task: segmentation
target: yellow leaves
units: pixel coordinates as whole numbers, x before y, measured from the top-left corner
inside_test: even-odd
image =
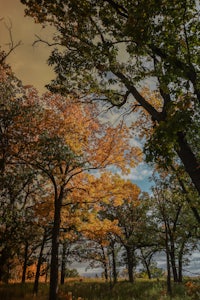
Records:
[[[131,146],[130,142],[131,136],[130,132],[127,127],[123,124],[124,125],[120,124],[114,128],[108,127],[104,132],[101,137],[97,139],[95,148],[90,155],[92,161],[94,161],[99,168],[104,168],[110,165],[114,165],[119,168],[124,172],[128,172],[129,168],[135,166],[136,162],[141,160],[141,150],[133,146]]]
[[[92,214],[91,213],[90,218],[88,223],[83,225],[82,227],[82,231],[87,238],[95,240],[101,243],[108,243],[108,241],[107,236],[112,233],[114,233],[120,235],[121,233],[121,231],[119,227],[118,226],[118,220],[111,221],[107,219],[101,220],[97,218]]]
[[[94,131],[99,128],[98,121],[94,120],[91,115],[91,112],[87,109],[71,96],[67,98],[61,97],[60,95],[56,95],[47,93],[43,97],[43,101],[48,112],[46,115],[46,120],[44,125],[48,126],[51,132],[64,138],[66,143],[74,153],[78,155],[82,155],[89,147],[89,139],[90,141]]]

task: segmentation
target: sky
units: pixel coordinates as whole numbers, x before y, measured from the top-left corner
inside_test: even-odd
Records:
[[[11,26],[12,38],[15,44],[21,41],[21,45],[15,49],[8,58],[8,63],[10,63],[14,72],[15,72],[19,79],[21,79],[25,85],[29,84],[33,84],[39,91],[44,92],[45,90],[44,86],[53,78],[54,74],[52,70],[46,63],[51,50],[47,45],[41,44],[32,45],[36,38],[35,35],[39,35],[39,36],[49,40],[53,33],[53,29],[44,29],[40,24],[35,24],[32,18],[28,17],[24,17],[24,10],[25,6],[21,4],[20,0],[0,0],[0,45],[3,50],[8,50],[10,41],[9,32],[7,28]]]
[[[0,0],[0,44],[2,49],[6,51],[9,49],[10,37],[8,28],[11,28],[12,38],[15,44],[20,41],[21,43],[8,57],[7,61],[11,66],[18,78],[21,79],[24,85],[34,85],[41,94],[46,90],[45,85],[49,83],[54,77],[54,72],[47,64],[47,60],[52,49],[47,45],[39,43],[33,46],[33,43],[36,39],[36,34],[45,40],[50,41],[54,31],[51,26],[47,29],[38,24],[36,24],[32,18],[24,16],[24,12],[25,6],[21,4],[20,0]],[[151,168],[144,163],[131,170],[130,174],[124,177],[126,179],[130,179],[140,187],[142,191],[149,191],[151,184],[148,179],[152,172]]]

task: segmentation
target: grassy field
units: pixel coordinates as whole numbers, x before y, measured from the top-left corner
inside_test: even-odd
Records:
[[[198,279],[185,281],[183,284],[177,284],[173,286],[173,295],[171,299],[166,292],[166,285],[164,281],[143,280],[139,279],[133,284],[126,282],[118,282],[112,289],[108,283],[83,279],[82,281],[71,281],[67,282],[60,288],[59,295],[59,300],[67,300],[67,296],[68,292],[71,292],[73,296],[73,300],[81,299],[88,300],[166,300],[170,299],[179,300],[196,300],[200,299],[200,282]],[[30,283],[23,284],[23,285],[15,283],[16,284],[0,285],[0,299],[5,300],[17,300],[21,299],[28,300],[48,300],[48,284],[40,284],[38,296],[32,296],[32,289],[33,285]]]

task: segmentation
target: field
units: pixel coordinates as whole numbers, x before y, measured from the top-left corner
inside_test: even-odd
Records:
[[[60,289],[59,294],[59,300],[70,300],[68,293],[73,295],[72,299],[75,300],[142,300],[168,300],[172,299],[177,300],[195,300],[200,299],[200,283],[198,279],[192,280],[187,280],[182,284],[173,285],[173,294],[171,298],[166,294],[166,283],[162,280],[144,280],[138,279],[133,285],[128,282],[119,282],[112,288],[109,283],[84,279],[82,280],[70,281],[65,283]],[[31,283],[22,284],[16,283],[6,285],[4,284],[0,285],[0,299],[5,300],[22,300],[20,299],[29,300],[48,300],[48,284],[40,284],[38,296],[32,295],[32,290],[33,284]]]

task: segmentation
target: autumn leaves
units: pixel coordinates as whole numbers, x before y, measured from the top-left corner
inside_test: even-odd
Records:
[[[108,122],[102,122],[97,118],[98,108],[94,104],[84,105],[71,95],[66,97],[48,92],[41,96],[33,86],[24,86],[15,76],[9,66],[2,64],[0,70],[1,90],[2,94],[1,103],[1,145],[2,181],[13,172],[18,175],[18,180],[24,171],[34,174],[30,185],[35,186],[34,196],[27,194],[23,207],[30,206],[34,216],[33,222],[42,228],[51,227],[52,235],[50,293],[52,298],[56,299],[56,288],[58,281],[58,255],[60,239],[76,240],[76,232],[83,232],[87,236],[93,234],[95,238],[100,237],[103,244],[107,234],[113,231],[121,233],[115,220],[111,221],[107,219],[103,220],[98,219],[98,213],[102,208],[102,204],[108,202],[113,198],[114,204],[119,206],[128,191],[133,192],[135,186],[130,183],[125,183],[131,187],[124,192],[124,181],[119,176],[115,176],[108,172],[107,167],[115,167],[126,173],[141,159],[141,151],[130,144],[131,133],[125,125],[121,123],[112,128]],[[63,228],[66,234],[59,235]]]

